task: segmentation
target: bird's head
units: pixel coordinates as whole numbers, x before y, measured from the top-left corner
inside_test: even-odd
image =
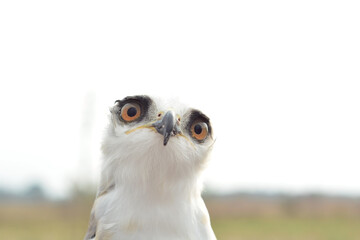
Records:
[[[176,101],[167,101],[157,98],[142,95],[140,96],[132,96],[119,100],[115,101],[115,105],[110,109],[110,123],[102,147],[105,164],[105,170],[112,171],[114,176],[121,179],[128,178],[143,179],[143,181],[151,181],[158,178],[160,181],[172,179],[177,180],[184,178],[197,176],[205,164],[208,155],[214,142],[211,125],[208,117],[198,110],[186,106]]]

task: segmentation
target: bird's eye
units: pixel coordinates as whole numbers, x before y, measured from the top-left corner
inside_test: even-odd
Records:
[[[136,103],[128,103],[124,105],[121,110],[121,117],[124,121],[129,122],[131,122],[139,118],[141,114],[141,110],[140,106]]]
[[[207,137],[208,133],[208,125],[204,122],[195,122],[191,127],[191,129],[192,137],[200,141],[205,139]]]

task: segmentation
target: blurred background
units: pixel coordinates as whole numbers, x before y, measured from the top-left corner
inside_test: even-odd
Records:
[[[359,180],[360,158],[360,5],[358,1],[183,1],[179,2],[163,1],[32,1],[14,0],[0,2],[0,238],[11,240],[31,240],[82,239],[85,233],[99,177],[100,156],[100,144],[109,109],[116,100],[132,94],[146,94],[175,98],[201,110],[211,118],[217,140],[208,168],[204,173],[205,186],[204,197],[210,213],[214,230],[219,240],[345,240],[360,239],[360,184]]]

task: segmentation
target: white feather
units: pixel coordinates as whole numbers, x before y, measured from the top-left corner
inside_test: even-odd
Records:
[[[101,187],[115,185],[112,190],[98,197],[94,205],[94,213],[97,220],[96,239],[101,240],[105,239],[138,240],[212,240],[216,239],[210,225],[209,214],[201,197],[202,183],[200,178],[213,143],[212,139],[200,144],[179,135],[171,137],[167,145],[163,146],[163,136],[148,128],[141,128],[126,135],[126,131],[133,129],[133,125],[120,124],[115,115],[111,114],[110,123],[105,135],[102,146],[102,160]],[[166,111],[170,108],[181,117],[185,117],[189,110],[186,106],[173,102],[169,104],[158,99],[153,99],[156,106],[156,111]]]

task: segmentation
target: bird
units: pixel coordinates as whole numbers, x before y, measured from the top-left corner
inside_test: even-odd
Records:
[[[215,142],[209,117],[199,110],[173,99],[166,99],[145,95],[136,95],[117,100],[110,108],[109,121],[104,133],[101,149],[101,171],[97,194],[90,215],[89,225],[84,240],[217,240],[212,228],[208,211],[201,195],[203,187],[202,174],[207,165],[210,153]]]

